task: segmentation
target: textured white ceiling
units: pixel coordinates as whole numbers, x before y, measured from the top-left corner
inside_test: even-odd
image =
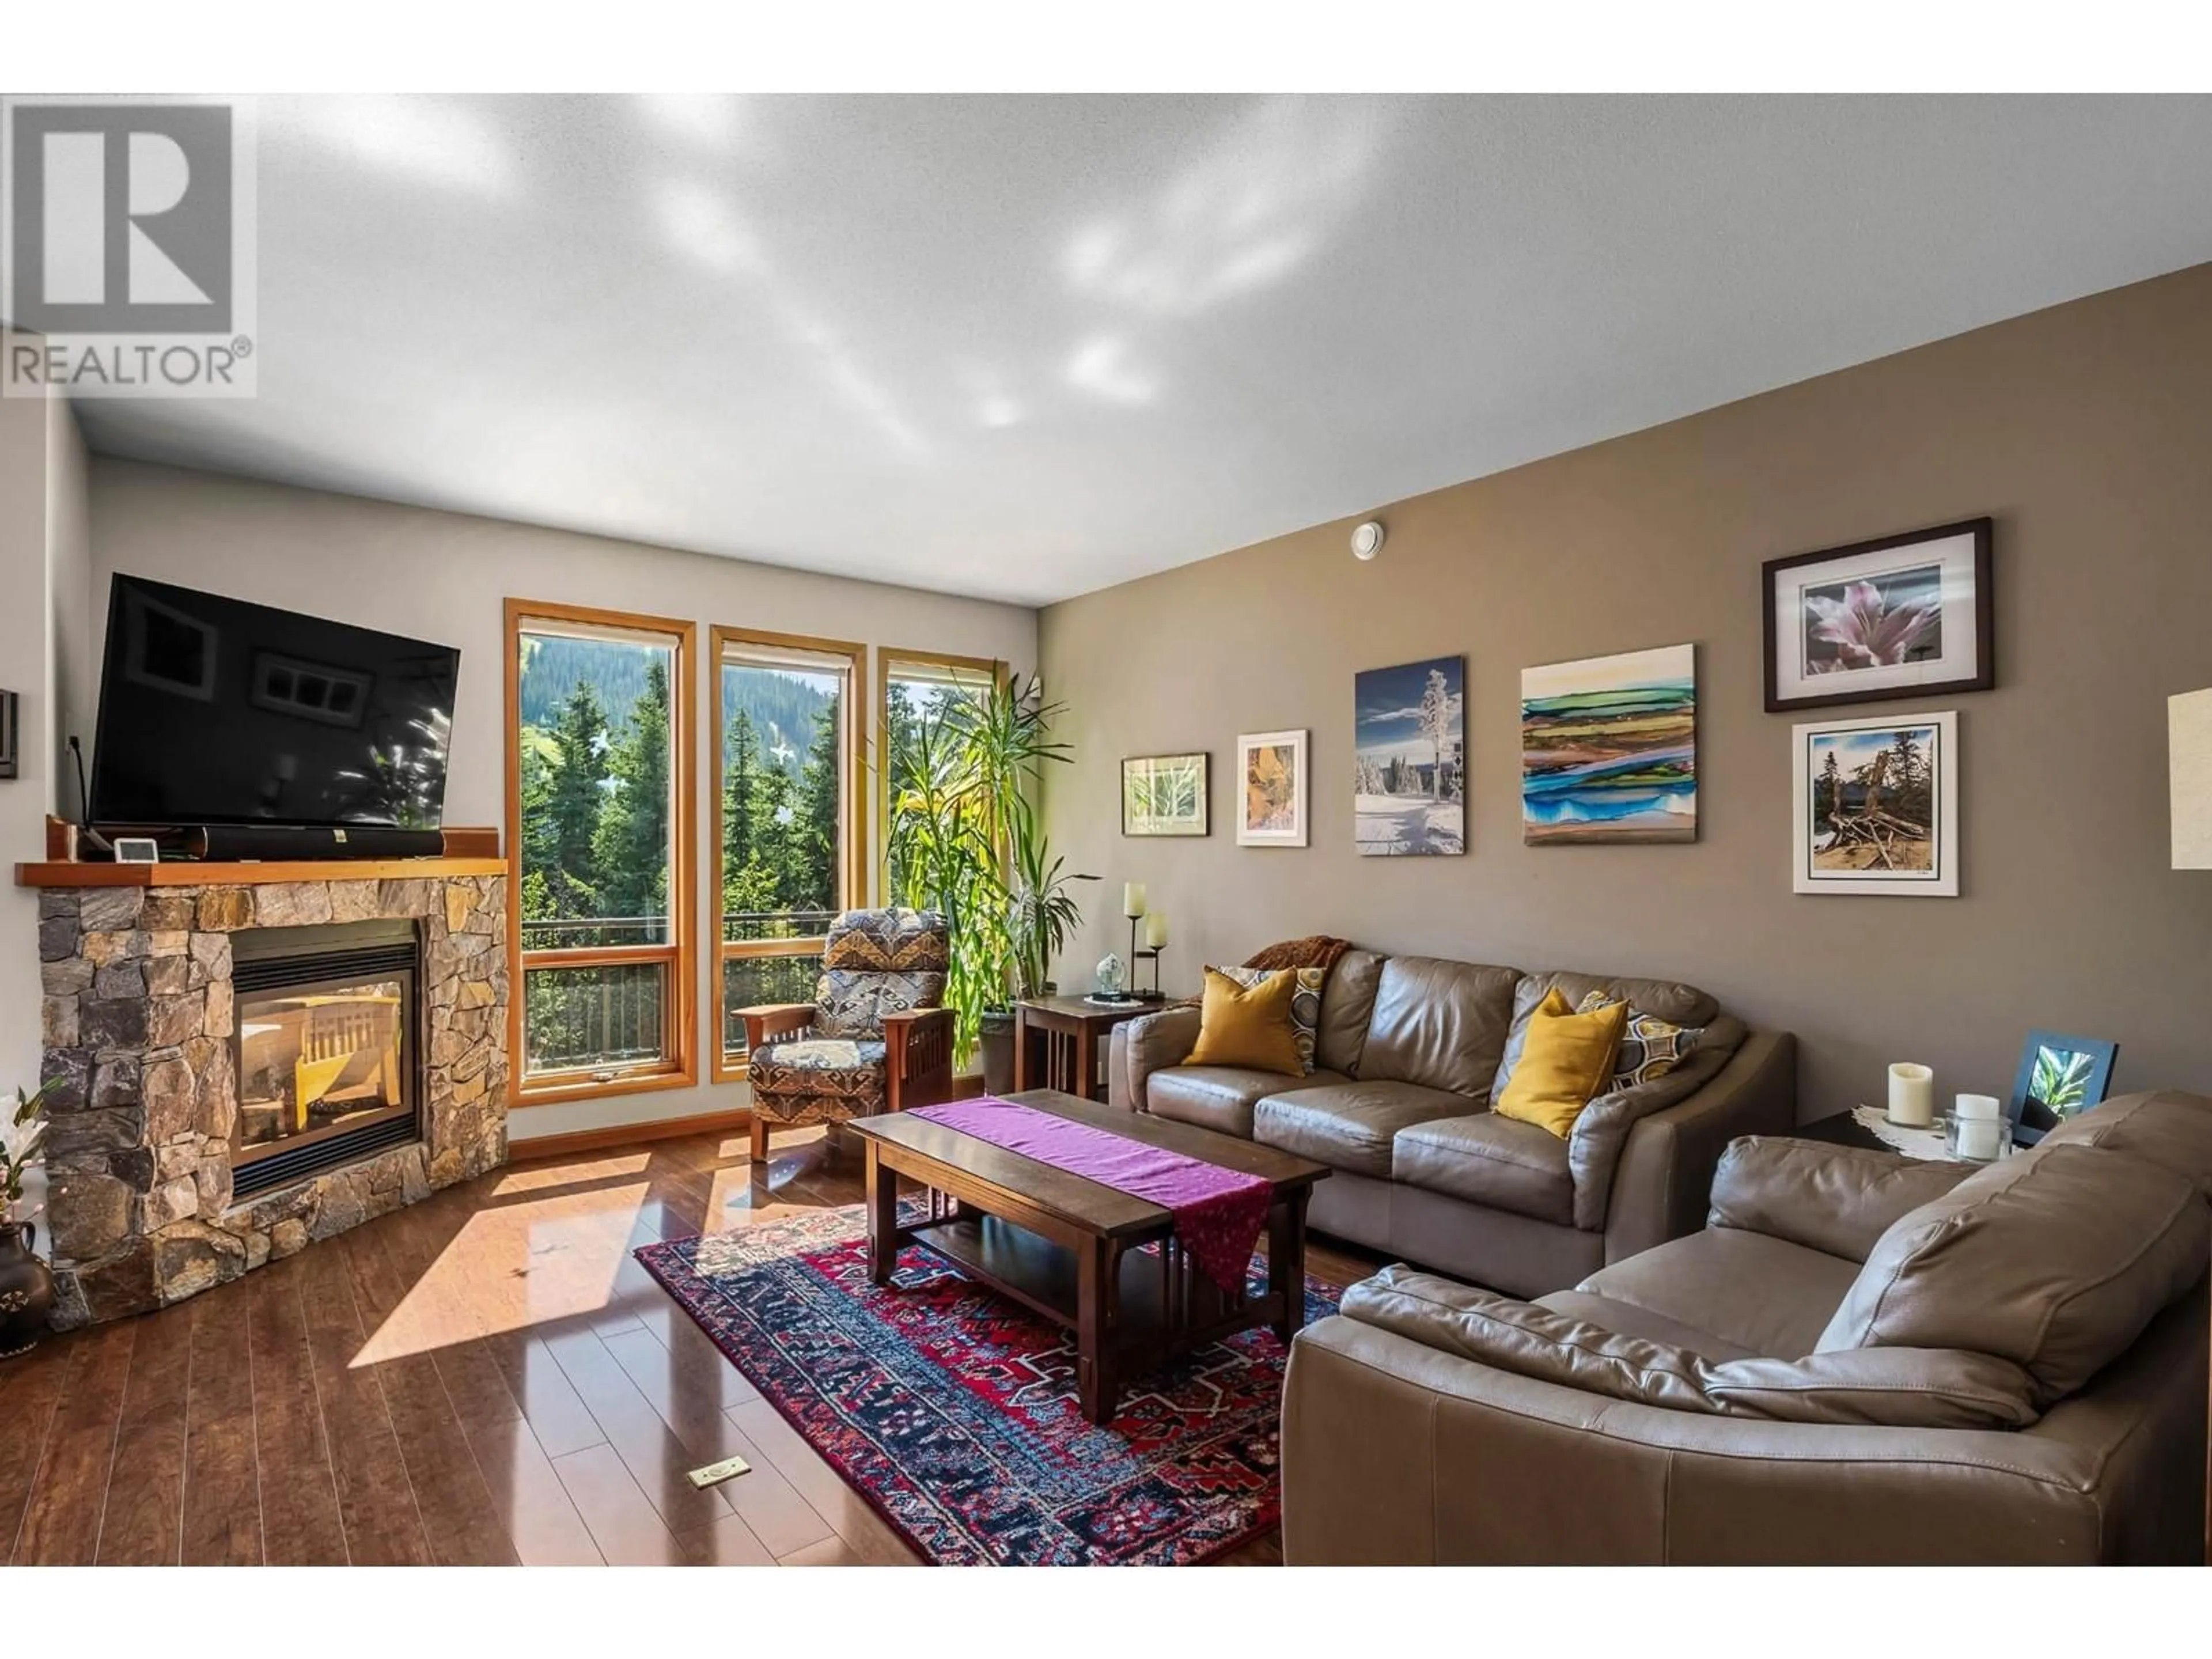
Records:
[[[1025,604],[1050,601],[1598,440],[2076,296],[2212,258],[2212,99],[1486,98],[1452,99],[264,99],[259,123],[259,398],[240,402],[88,403],[81,412],[100,450]]]

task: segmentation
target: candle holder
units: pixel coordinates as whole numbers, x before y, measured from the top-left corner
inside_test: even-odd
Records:
[[[1134,953],[1138,960],[1148,960],[1152,965],[1152,987],[1148,989],[1140,989],[1132,987],[1131,994],[1137,999],[1148,1002],[1158,1002],[1165,1000],[1159,986],[1159,960],[1163,953],[1161,948],[1149,947],[1138,951]]]
[[[1158,949],[1139,949],[1138,926],[1147,914],[1144,884],[1130,882],[1124,886],[1124,913],[1130,926],[1129,973],[1133,981],[1138,961],[1149,957],[1153,961],[1153,988],[1149,992],[1139,990],[1133,984],[1124,988],[1094,993],[1088,1000],[1102,1005],[1115,1006],[1148,1004],[1164,1000],[1158,989]]]

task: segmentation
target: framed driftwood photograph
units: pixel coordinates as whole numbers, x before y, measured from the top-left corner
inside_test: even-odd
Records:
[[[1206,751],[1125,758],[1121,763],[1121,833],[1127,836],[1205,836],[1209,834],[1210,757]]]
[[[1986,690],[1995,685],[1991,558],[1993,520],[1983,518],[1766,562],[1763,567],[1765,709],[1772,712]]]
[[[1957,896],[1959,890],[1958,755],[1955,713],[1806,724],[1794,727],[1793,888],[1798,893],[1873,896]]]

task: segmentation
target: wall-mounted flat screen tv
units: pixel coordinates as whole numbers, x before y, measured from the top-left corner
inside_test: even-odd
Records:
[[[309,826],[356,824],[429,829],[441,825],[459,658],[456,649],[118,573],[112,581],[92,775],[90,815],[95,824],[166,826],[244,823]]]

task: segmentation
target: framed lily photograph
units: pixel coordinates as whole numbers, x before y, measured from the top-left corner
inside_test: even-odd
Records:
[[[1995,685],[1991,573],[1992,520],[1983,518],[1766,562],[1764,565],[1765,709],[1771,712],[1984,690]]]
[[[1304,729],[1240,735],[1237,739],[1237,845],[1302,848],[1308,845],[1307,817],[1310,791],[1307,759],[1309,734]]]
[[[1124,758],[1121,763],[1121,833],[1127,836],[1204,836],[1208,834],[1209,757],[1205,751],[1182,754]]]

